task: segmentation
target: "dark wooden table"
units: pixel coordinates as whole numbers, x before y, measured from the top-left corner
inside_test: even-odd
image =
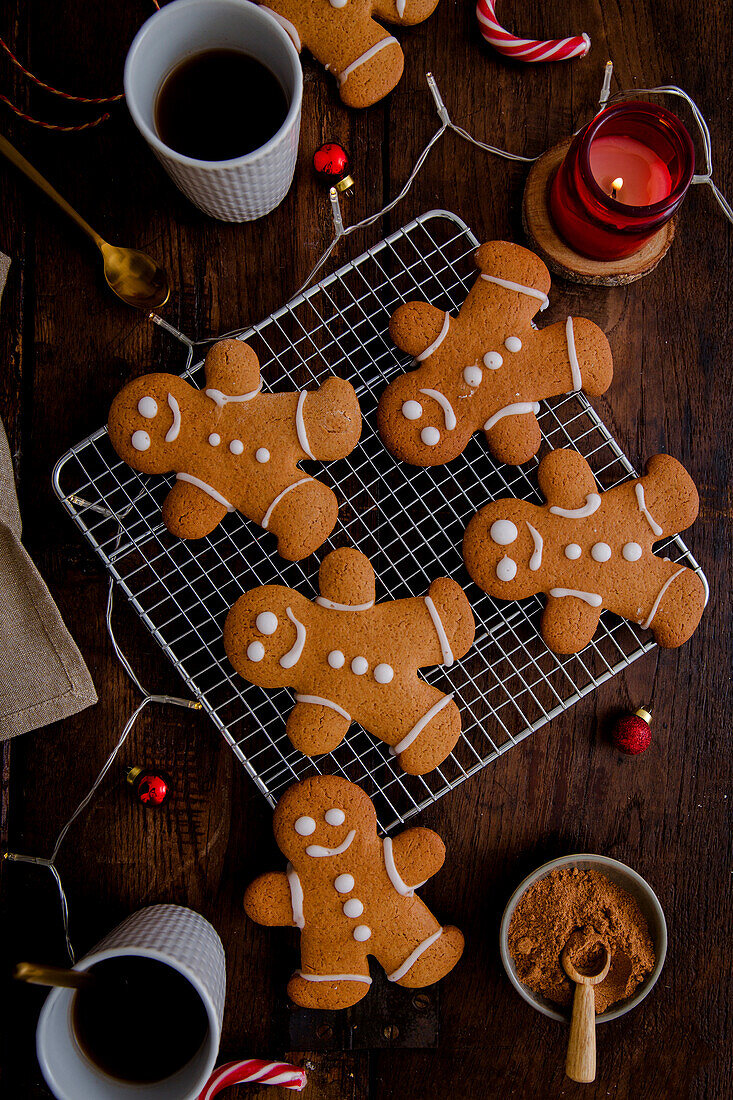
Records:
[[[657,272],[629,288],[585,291],[556,282],[553,299],[595,319],[608,333],[615,359],[615,383],[597,408],[638,468],[649,455],[666,450],[686,464],[700,488],[701,515],[686,538],[710,578],[711,600],[698,632],[680,651],[653,652],[420,816],[420,823],[438,828],[449,848],[446,867],[424,892],[434,909],[466,931],[467,955],[440,989],[437,1049],[403,1049],[400,1027],[377,999],[370,1014],[372,1049],[361,1049],[354,1029],[321,1030],[317,1052],[293,1055],[311,1066],[310,1096],[324,1100],[461,1097],[729,1097],[732,1072],[730,938],[733,915],[729,829],[731,630],[731,230],[703,188],[693,188],[683,210],[674,247]],[[54,135],[18,121],[0,104],[2,128],[108,238],[151,250],[171,272],[176,291],[164,315],[194,338],[264,318],[294,291],[331,236],[328,201],[310,173],[311,152],[325,138],[339,138],[352,153],[357,189],[345,208],[350,221],[367,215],[396,193],[437,122],[423,73],[433,70],[455,120],[486,141],[536,155],[587,120],[598,97],[604,61],[613,57],[617,86],[679,83],[698,101],[711,127],[717,180],[733,194],[730,99],[731,23],[725,5],[635,2],[504,5],[500,15],[521,33],[559,34],[586,29],[594,44],[587,60],[526,68],[503,62],[479,43],[471,0],[443,0],[434,18],[404,34],[407,72],[387,102],[359,114],[341,108],[331,79],[307,59],[301,149],[295,184],[279,210],[254,225],[232,226],[205,219],[177,193],[118,105],[107,125],[80,135]],[[3,846],[43,855],[105,758],[139,698],[113,653],[103,625],[107,578],[52,494],[50,475],[56,457],[104,421],[112,396],[131,375],[153,369],[175,369],[180,353],[155,328],[108,295],[90,247],[12,169],[0,164],[3,205],[0,246],[14,260],[2,308],[0,406],[15,460],[26,542],[88,662],[101,699],[94,710],[4,745]],[[228,991],[222,1055],[286,1055],[291,1040],[284,978],[297,957],[296,935],[254,927],[242,915],[241,892],[254,874],[278,864],[268,807],[206,717],[159,706],[145,711],[111,776],[69,837],[58,861],[70,896],[72,939],[83,950],[136,907],[161,900],[189,904],[212,919],[227,946]],[[565,1029],[535,1014],[512,990],[500,964],[497,936],[500,913],[511,890],[528,871],[549,858],[576,850],[607,853],[631,864],[654,885],[667,915],[671,948],[659,984],[641,1008],[600,1031],[598,1081],[582,1090],[563,1077]],[[0,33],[46,80],[88,95],[118,91],[126,47],[149,10],[145,0],[100,4],[10,0],[0,10]],[[434,150],[410,195],[384,223],[352,239],[337,257],[344,260],[426,209],[448,206],[483,238],[521,239],[520,206],[525,169],[488,156],[450,135]],[[25,958],[65,961],[58,905],[50,875],[34,867],[2,865],[2,944],[7,966]],[[42,991],[8,986],[3,995],[3,1095],[14,1099],[48,1096],[34,1057],[34,1029]],[[119,639],[150,690],[180,692],[181,683],[133,614],[119,602]],[[163,764],[175,775],[174,799],[157,814],[132,804],[122,781],[123,763]],[[609,718],[646,701],[654,708],[654,745],[642,758],[622,758],[607,742]],[[80,117],[29,88],[0,55],[0,90],[44,117]]]

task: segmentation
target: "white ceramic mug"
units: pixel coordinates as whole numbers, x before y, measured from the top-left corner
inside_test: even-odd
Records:
[[[273,210],[287,194],[293,180],[299,139],[303,77],[298,53],[288,33],[268,10],[246,0],[174,0],[151,16],[136,34],[126,59],[124,77],[126,101],[135,125],[181,191],[205,213],[225,221],[237,222],[255,220]],[[239,49],[265,64],[280,81],[290,106],[285,121],[275,135],[262,147],[243,156],[226,161],[206,161],[182,155],[163,143],[156,132],[154,116],[157,95],[166,77],[183,60],[202,51],[221,48]],[[232,103],[226,107],[233,113],[257,110],[257,103]]]
[[[209,922],[192,910],[178,905],[154,905],[136,912],[110,933],[87,955],[77,963],[75,969],[85,970],[106,959],[131,956],[152,958],[168,965],[183,974],[197,991],[206,1010],[209,1024],[206,1039],[198,1051],[192,1051],[190,1061],[172,1076],[151,1084],[126,1083],[108,1075],[86,1057],[75,1036],[72,1024],[72,1006],[75,990],[57,987],[47,997],[40,1015],[36,1038],[37,1058],[46,1081],[57,1100],[130,1100],[134,1093],[135,1100],[196,1100],[213,1070],[218,1055],[225,996],[225,955],[219,936]]]

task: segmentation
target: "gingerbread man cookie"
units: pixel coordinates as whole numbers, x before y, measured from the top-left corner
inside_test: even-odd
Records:
[[[289,980],[288,993],[293,1002],[307,1008],[340,1009],[354,1005],[366,995],[371,983],[368,956],[376,957],[391,981],[408,988],[420,988],[437,982],[455,966],[463,952],[464,938],[455,926],[442,927],[414,891],[442,867],[446,850],[439,836],[427,828],[411,828],[392,838],[378,837],[374,805],[361,788],[338,776],[317,776],[295,784],[282,796],[275,811],[273,826],[277,845],[289,861],[286,873],[263,874],[245,892],[244,907],[251,919],[265,926],[298,927],[301,931],[301,966]]]
[[[696,629],[706,602],[705,584],[693,570],[654,555],[652,548],[655,541],[678,533],[692,524],[698,514],[698,493],[683,465],[665,453],[650,458],[644,476],[600,493],[588,463],[574,450],[557,450],[547,454],[538,467],[539,486],[548,503],[542,506],[511,498],[497,500],[484,507],[469,521],[462,550],[469,574],[486,593],[507,600],[521,599],[539,592],[547,595],[547,602],[540,628],[547,645],[558,654],[577,653],[592,640],[603,608],[652,631],[658,645],[670,648],[683,644]]]
[[[589,395],[603,394],[612,380],[612,356],[604,332],[586,318],[569,317],[540,331],[533,326],[532,317],[547,306],[551,275],[538,257],[522,247],[507,242],[491,242],[480,246],[474,258],[480,274],[456,318],[423,301],[401,305],[391,317],[390,333],[395,345],[416,358],[418,367],[390,382],[378,406],[378,428],[385,444],[400,460],[423,467],[446,463],[462,453],[474,432],[483,428],[490,451],[499,462],[522,464],[538,453],[541,437],[536,415],[542,399],[582,389]]]
[[[129,383],[114,400],[107,423],[110,439],[119,456],[135,470],[148,474],[176,473],[176,482],[163,504],[163,519],[170,532],[188,540],[211,534],[226,514],[236,509],[276,536],[279,554],[289,560],[300,560],[315,551],[335,528],[339,505],[332,490],[298,468],[303,459],[338,460],[352,452],[361,434],[361,414],[353,386],[338,377],[328,377],[317,390],[275,394],[263,393],[258,358],[246,342],[224,339],[212,347],[205,359],[206,386],[200,391],[178,376],[160,373],[142,376]]]
[[[405,26],[417,24],[430,17],[439,0],[268,0],[263,4],[285,29],[299,53],[305,45],[315,58],[336,76],[342,101],[348,106],[360,108],[372,105],[391,92],[401,78],[404,65],[404,56],[399,42],[374,20]]]
[[[277,585],[260,586],[243,594],[229,611],[224,628],[224,646],[231,663],[245,679],[266,689],[293,687],[296,702],[287,722],[287,733],[294,746],[308,756],[332,751],[340,744],[353,721],[391,746],[405,772],[418,775],[431,771],[449,755],[460,735],[461,717],[453,699],[419,677],[419,668],[451,663],[469,651],[476,627],[468,601],[460,585],[445,576],[432,582],[426,597],[386,601],[375,606],[375,577],[370,561],[356,549],[342,548],[327,554],[318,571],[320,595],[313,602],[292,589]]]

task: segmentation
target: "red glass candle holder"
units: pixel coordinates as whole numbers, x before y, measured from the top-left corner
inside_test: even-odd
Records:
[[[667,109],[646,103],[622,102],[604,110],[574,138],[567,155],[555,176],[550,189],[550,212],[557,231],[572,249],[586,257],[602,261],[615,260],[634,254],[672,217],[684,198],[694,173],[695,156],[691,137],[679,118]],[[618,163],[619,188],[613,173],[614,157]],[[625,192],[631,202],[623,202]]]

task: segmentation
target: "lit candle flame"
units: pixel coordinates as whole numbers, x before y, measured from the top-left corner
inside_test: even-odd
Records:
[[[624,181],[622,177],[618,177],[612,181],[611,187],[612,193],[612,197],[615,199],[619,190],[623,187]]]

